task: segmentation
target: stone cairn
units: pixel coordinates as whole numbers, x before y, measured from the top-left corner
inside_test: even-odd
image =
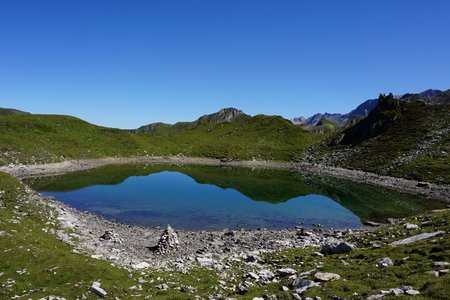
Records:
[[[160,238],[156,247],[156,252],[160,254],[163,254],[173,250],[175,250],[178,248],[179,244],[178,236],[177,235],[173,228],[169,225],[167,227],[162,234]]]

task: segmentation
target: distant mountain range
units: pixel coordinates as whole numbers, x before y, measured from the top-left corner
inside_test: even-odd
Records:
[[[318,113],[308,118],[302,117],[298,117],[291,120],[291,122],[297,125],[302,125],[317,126],[322,119],[326,119],[332,122],[339,124],[349,122],[350,120],[365,117],[377,106],[379,99],[370,99],[365,101],[349,113],[344,114],[336,113]],[[412,94],[408,93],[401,96],[397,96],[396,98],[406,102],[420,101],[431,104],[446,104],[450,103],[450,90],[443,92],[439,90],[429,89],[417,94]]]
[[[361,170],[424,181],[450,184],[450,91],[428,90],[418,94],[392,95],[380,95],[378,99],[367,100],[347,114],[318,114],[303,121],[313,125],[297,125],[279,116],[258,115],[250,116],[235,108],[225,108],[215,113],[204,115],[192,122],[179,122],[174,124],[152,123],[133,130],[123,130],[97,126],[70,116],[46,115],[35,115],[12,109],[0,109],[0,114],[13,116],[0,117],[0,165],[23,163],[38,163],[59,161],[69,158],[73,159],[112,156],[141,156],[145,155],[207,157],[223,159],[302,161]]]

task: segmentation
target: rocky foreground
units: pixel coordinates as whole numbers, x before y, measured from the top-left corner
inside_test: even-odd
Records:
[[[398,220],[389,220],[393,223],[399,223],[406,232],[397,231],[397,240],[387,243],[385,238],[372,228],[357,230],[312,229],[298,228],[279,230],[226,230],[218,232],[193,232],[175,231],[170,225],[163,229],[154,229],[131,226],[106,220],[96,215],[80,212],[51,199],[52,205],[57,209],[58,219],[65,228],[76,228],[75,232],[66,235],[61,231],[56,232],[62,240],[74,246],[73,252],[87,254],[96,259],[105,259],[132,270],[140,270],[144,274],[147,269],[187,274],[198,267],[212,270],[219,275],[217,291],[223,290],[228,292],[209,295],[208,299],[235,299],[225,295],[230,292],[237,294],[236,298],[240,298],[254,288],[274,284],[282,284],[281,291],[290,294],[291,299],[301,299],[305,292],[313,288],[320,288],[328,282],[343,280],[340,274],[320,271],[325,267],[321,260],[326,256],[341,255],[347,256],[356,249],[354,242],[365,242],[364,249],[388,247],[413,244],[426,239],[448,237],[450,226],[446,230],[437,230],[400,238],[411,233],[418,232],[422,225],[426,227],[433,218],[429,217],[419,220],[419,225]],[[387,296],[415,296],[421,294],[415,287],[404,284],[397,287],[388,287],[368,296],[354,293],[353,298],[380,299]],[[300,272],[298,269],[305,261],[288,265],[280,258],[274,259],[281,250],[306,250],[313,264],[309,270]],[[446,262],[432,262],[432,267],[423,276],[445,276],[449,273],[450,263]],[[385,256],[376,261],[376,267],[381,271],[402,263]],[[195,294],[196,290],[193,285],[177,287],[181,292]],[[253,297],[253,299],[279,299],[276,294]],[[161,283],[155,287],[163,291],[171,288],[167,283]],[[340,263],[345,267],[351,264],[343,258]],[[331,299],[344,299],[334,294]],[[94,290],[99,296],[103,295]]]
[[[52,199],[44,198],[8,175],[0,172],[0,299],[95,299],[99,297],[114,299],[318,299],[376,299],[394,297],[414,297],[424,299],[450,299],[450,285],[450,210],[442,210],[404,220],[390,220],[393,224],[360,230],[306,229],[301,227],[282,230],[227,230],[215,232],[186,232],[170,228],[151,228],[137,227],[109,221],[95,215],[78,211]]]

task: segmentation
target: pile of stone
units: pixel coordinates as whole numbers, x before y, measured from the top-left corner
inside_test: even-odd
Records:
[[[174,230],[169,224],[162,234],[157,244],[156,248],[156,252],[160,254],[162,254],[178,249],[179,243],[178,236]]]

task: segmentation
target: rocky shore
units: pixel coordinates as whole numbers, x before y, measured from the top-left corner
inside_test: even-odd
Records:
[[[175,230],[171,228],[152,228],[128,225],[123,223],[112,221],[91,213],[80,211],[52,198],[47,198],[47,202],[54,208],[62,229],[55,233],[61,240],[75,247],[75,253],[87,254],[95,258],[108,260],[115,264],[135,269],[150,267],[158,269],[170,269],[174,267],[187,268],[198,263],[202,266],[209,266],[219,269],[224,269],[227,261],[235,259],[242,259],[246,261],[256,261],[258,256],[264,253],[293,248],[320,247],[330,242],[336,241],[348,234],[363,233],[371,229],[366,228],[357,230],[345,229],[327,229],[323,228],[307,229],[300,227],[276,230],[268,230],[263,228],[256,230],[244,230],[201,231],[197,232]]]
[[[113,157],[96,159],[70,160],[57,163],[29,165],[10,165],[0,167],[0,171],[4,171],[18,178],[57,175],[70,172],[86,170],[107,165],[118,164],[132,164],[136,163],[157,164],[191,164],[254,168],[282,169],[327,176],[345,179],[357,182],[386,187],[392,189],[408,193],[421,195],[428,198],[450,203],[450,186],[427,183],[387,176],[383,176],[373,173],[315,164],[287,162],[265,161],[247,161],[177,156],[167,157],[145,156],[127,158]]]
[[[54,235],[63,242],[71,246],[72,255],[109,262],[113,266],[126,269],[134,285],[129,285],[127,293],[141,299],[148,299],[160,293],[174,293],[183,299],[182,294],[204,300],[205,291],[200,293],[198,284],[181,284],[184,275],[190,283],[195,273],[216,277],[207,293],[207,299],[286,299],[303,299],[304,295],[328,294],[330,299],[344,299],[337,295],[349,290],[345,286],[349,280],[360,280],[359,272],[370,272],[369,277],[384,271],[409,269],[405,265],[423,262],[420,271],[425,277],[445,280],[449,270],[445,252],[437,256],[435,251],[444,251],[449,231],[448,221],[433,214],[447,213],[448,209],[432,212],[426,216],[413,218],[412,222],[404,220],[391,220],[396,225],[386,225],[379,228],[365,228],[358,230],[345,229],[341,230],[319,228],[308,229],[299,227],[279,230],[230,230],[193,232],[176,230],[168,226],[164,228],[148,228],[128,225],[104,219],[100,216],[72,208],[52,198],[45,198],[26,187],[26,193],[13,209],[14,214],[20,214],[22,221],[28,213],[23,212],[28,203],[38,203],[45,212],[45,206],[51,208],[48,220],[40,230]],[[384,297],[404,295],[411,296],[420,295],[427,289],[415,281],[412,285],[409,280],[397,279],[392,282],[382,281],[377,285],[382,288],[358,293],[359,287],[354,287],[352,299],[380,299]],[[99,297],[109,297],[114,290],[111,286],[105,286],[100,273],[100,279],[89,283],[89,287],[82,292],[83,296],[95,295]],[[426,240],[433,246],[426,252],[409,247]],[[8,279],[4,288],[12,289],[15,283]],[[18,269],[16,274],[26,274],[27,269]],[[335,281],[339,289],[337,293],[332,288]],[[11,230],[2,234],[11,235],[16,232]],[[30,289],[24,295],[36,292]],[[41,299],[67,299],[60,297]],[[278,287],[267,291],[266,287]],[[79,280],[82,287],[86,284]]]
[[[0,291],[10,296],[51,295],[40,299],[65,299],[75,288],[78,299],[94,297],[148,299],[152,298],[227,299],[380,299],[384,297],[424,295],[426,299],[445,299],[447,294],[445,286],[449,271],[448,235],[449,231],[448,208],[405,220],[390,220],[394,224],[355,230],[346,229],[304,228],[300,227],[276,230],[232,230],[192,232],[170,228],[147,228],[115,222],[94,214],[77,210],[51,198],[45,198],[19,182],[15,187],[4,185],[4,204],[7,217],[0,221],[0,238],[22,243],[24,247],[11,245],[4,251],[31,251],[34,258],[55,257],[51,252],[43,252],[41,243],[35,243],[33,235],[24,236],[31,226],[35,231],[42,232],[72,246],[66,249],[64,264],[69,261],[87,261],[97,277],[84,280],[84,275],[72,276],[73,285],[65,289],[43,287],[18,290],[18,286],[27,280],[30,272],[41,274],[43,261],[35,262],[18,260],[16,269],[0,273]],[[90,168],[107,164],[144,162],[142,158],[69,162],[42,166],[9,166],[9,172],[18,177],[47,175]],[[254,162],[226,162],[203,160],[209,164],[225,164],[239,166],[267,167],[272,164],[281,169],[282,164]],[[126,273],[118,280],[96,272],[96,264],[108,264],[110,274]],[[53,261],[44,270],[57,276],[64,266]],[[192,163],[196,160],[167,158],[158,163]],[[316,173],[329,176],[340,170],[324,168]],[[351,171],[352,176],[365,178],[369,181],[376,177]],[[306,166],[285,164],[284,168],[294,169]],[[10,196],[22,190],[21,197]],[[15,255],[6,257],[7,261],[15,259]],[[32,217],[43,220],[30,222]],[[368,287],[365,280],[370,280],[372,286]],[[434,189],[420,186],[416,189]]]

